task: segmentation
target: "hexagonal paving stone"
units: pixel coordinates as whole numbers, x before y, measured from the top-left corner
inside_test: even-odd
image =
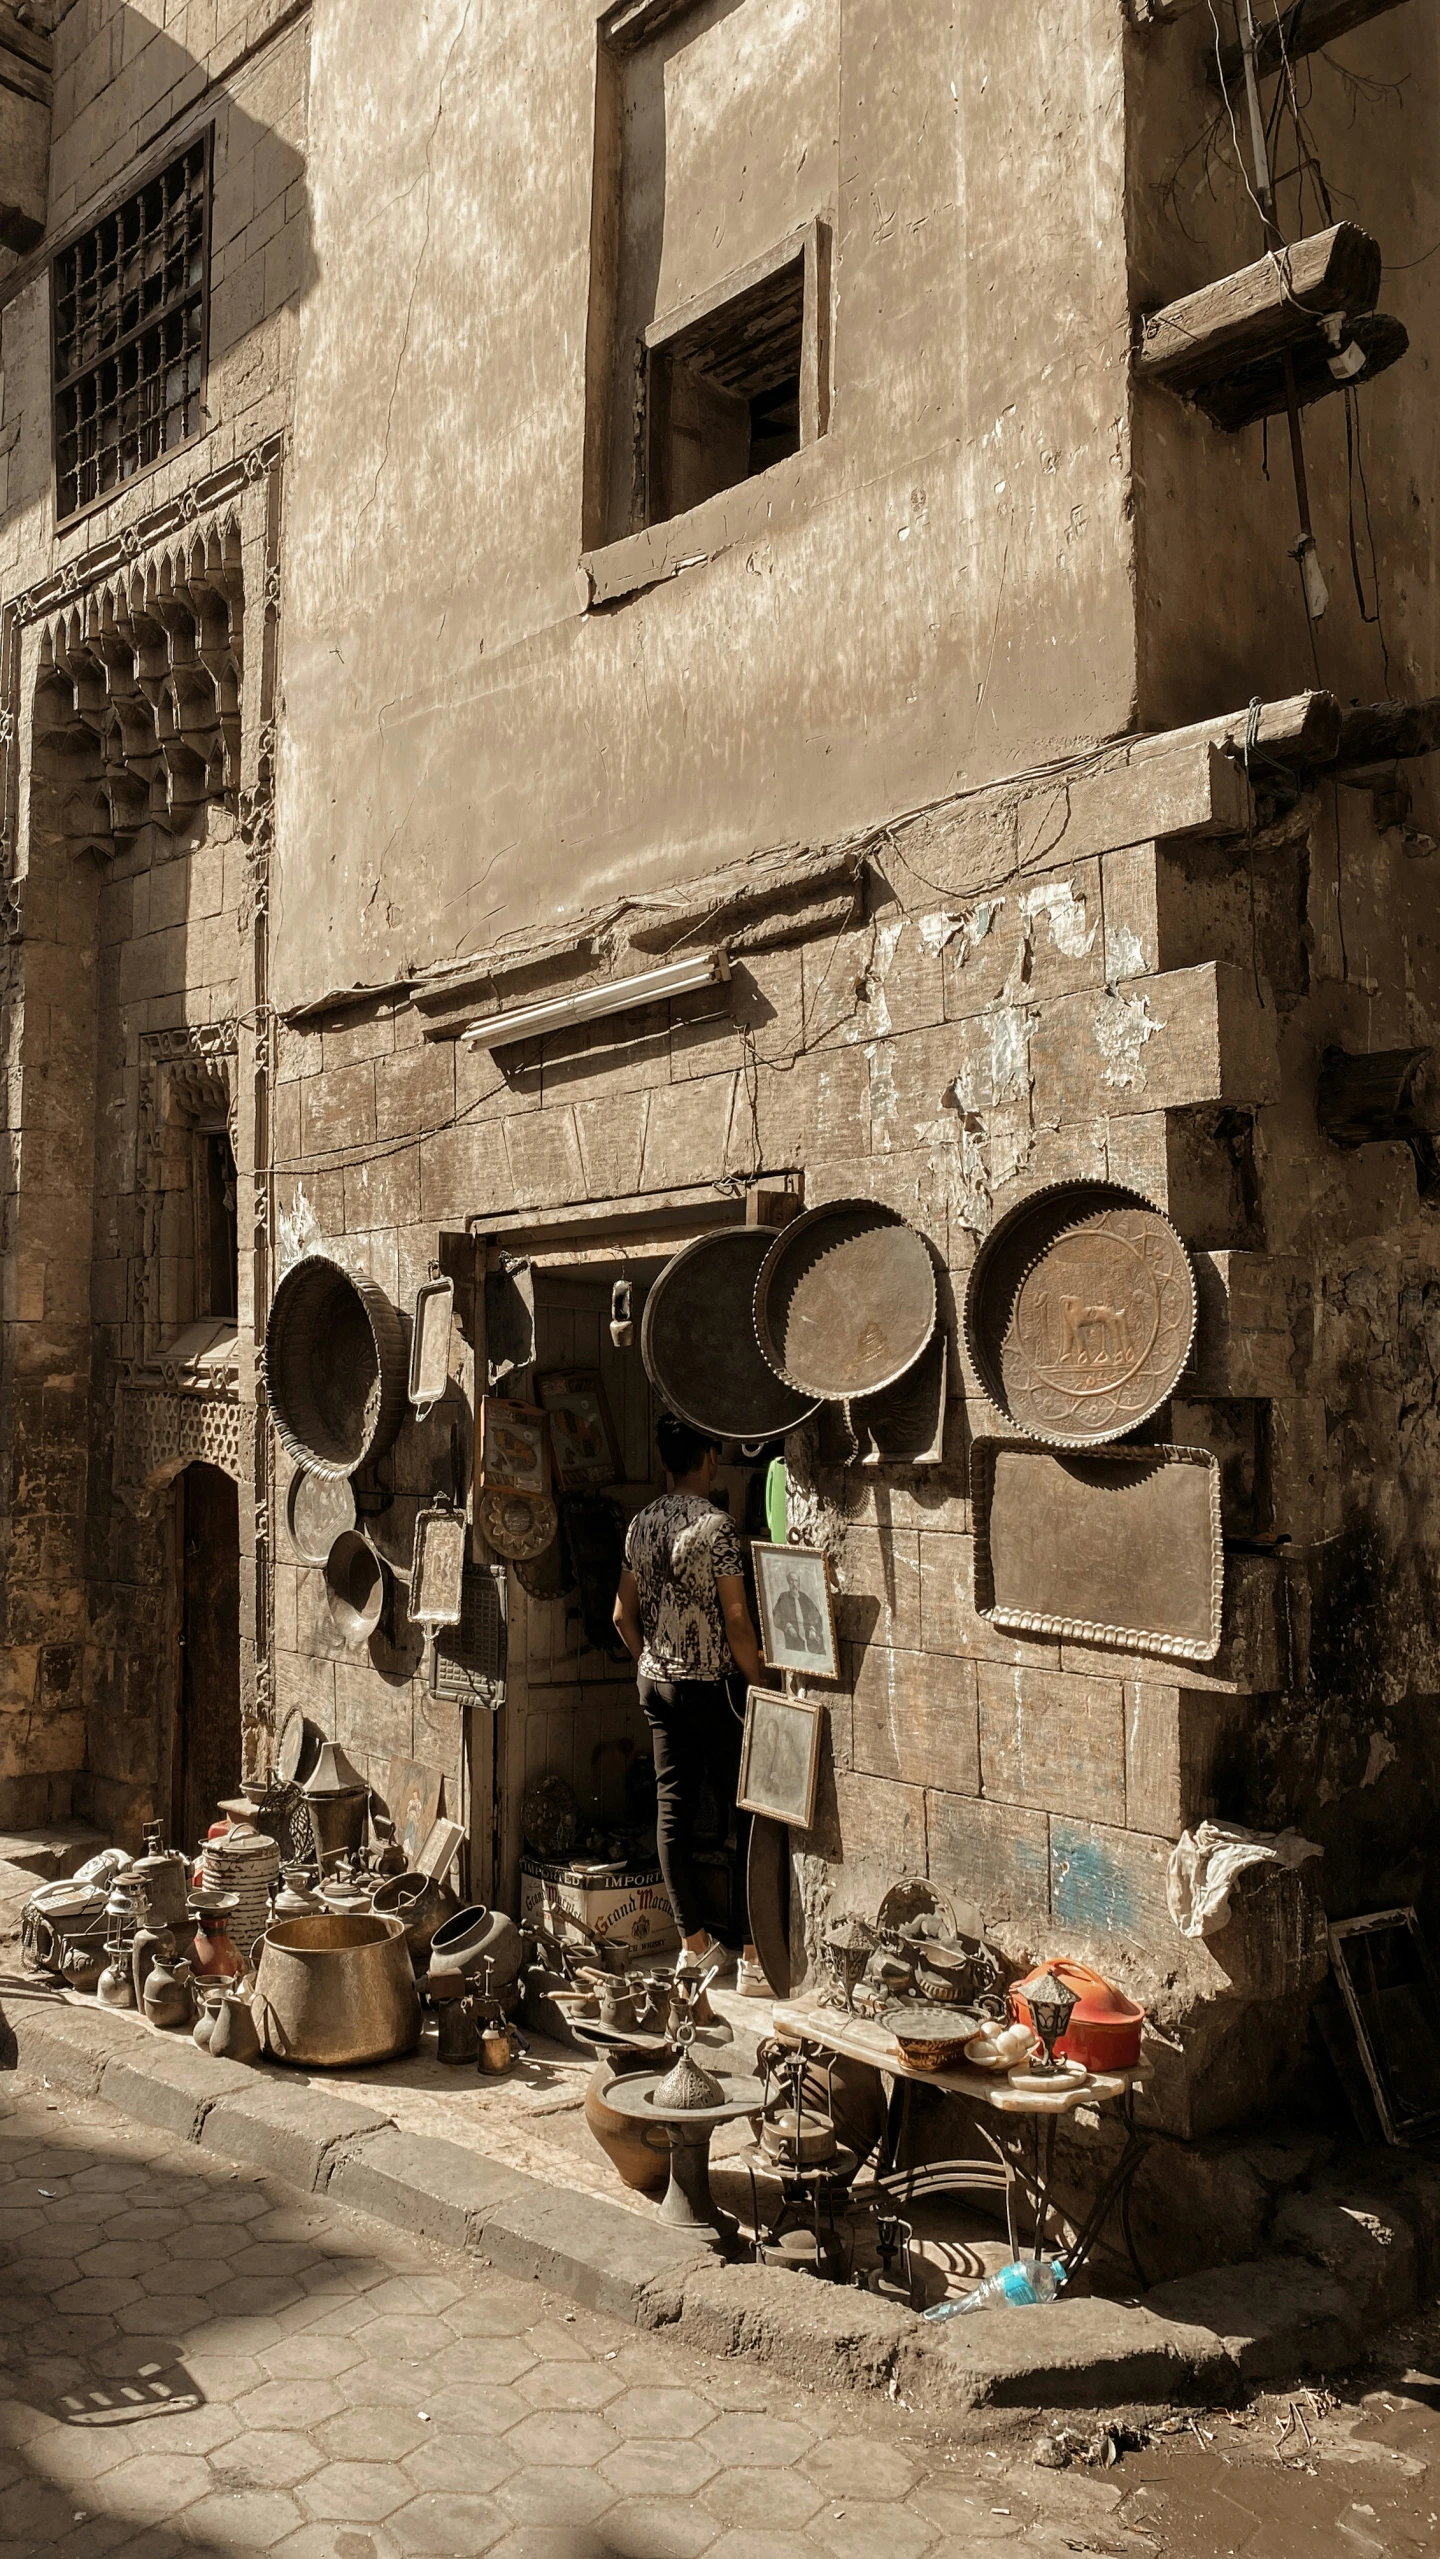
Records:
[[[694,2495],[711,2479],[719,2466],[715,2456],[694,2441],[669,2441],[639,2437],[628,2440],[619,2451],[608,2456],[600,2466],[603,2475],[621,2497],[642,2500],[661,2489],[673,2496]],[[615,2411],[610,2410],[606,2417],[613,2422]]]
[[[290,2488],[320,2468],[325,2457],[302,2432],[273,2429],[247,2429],[210,2456],[210,2467],[216,2482],[240,2488]]]
[[[731,2412],[715,2420],[699,2438],[721,2463],[747,2467],[786,2468],[799,2462],[815,2441],[814,2430],[800,2424],[742,2412]]]
[[[538,2466],[527,2464],[517,2470],[496,2490],[497,2500],[515,2523],[576,2526],[594,2522],[615,2500],[613,2491],[597,2468],[567,2466]]]
[[[293,2380],[266,2381],[237,2402],[238,2413],[246,2427],[287,2429],[302,2408],[307,2428],[339,2413],[346,2403],[335,2383],[319,2378],[305,2384],[302,2398]]]
[[[534,2367],[534,2356],[523,2338],[468,2338],[452,2340],[434,2359],[435,2367],[449,2378],[480,2388],[513,2382]]]
[[[305,2380],[322,2378],[333,2379],[363,2360],[363,2350],[355,2343],[336,2336],[318,2337],[304,2331],[288,2335],[276,2346],[266,2349],[261,2360],[267,2373],[274,2378]]]
[[[508,2531],[511,2519],[487,2497],[438,2493],[417,2497],[390,2518],[389,2529],[398,2549],[411,2559],[470,2559],[493,2548]]]
[[[446,2387],[443,2376],[429,2363],[390,2362],[365,2359],[338,2378],[344,2405],[425,2409],[437,2416]],[[460,2403],[460,2422],[468,2422],[475,2414],[474,2394],[466,2390]]]
[[[313,2519],[352,2522],[382,2522],[414,2494],[412,2481],[391,2461],[331,2461],[302,2483],[296,2492],[303,2511]]]
[[[236,2317],[265,2316],[287,2309],[297,2298],[294,2277],[254,2277],[232,2275],[208,2292],[208,2297],[217,2314],[228,2314]]]
[[[479,2290],[464,2294],[443,2313],[446,2322],[458,2335],[478,2337],[509,2337],[522,2335],[535,2325],[534,2303],[513,2298],[501,2291],[493,2295]]]
[[[229,2259],[232,2275],[284,2277],[292,2276],[325,2260],[313,2244],[285,2243],[258,2239],[253,2236],[254,2225],[249,2225],[241,2245]]]
[[[253,2490],[223,2489],[204,2498],[186,2510],[177,2525],[183,2536],[209,2552],[231,2553],[237,2549],[268,2552],[299,2528],[303,2519],[291,2496],[277,2489]]]
[[[84,2252],[77,2260],[77,2271],[81,2276],[136,2278],[153,2265],[153,2251],[140,2242],[107,2239]]]
[[[419,2491],[484,2495],[492,2493],[517,2468],[518,2458],[506,2438],[477,2432],[442,2436],[434,2440],[434,2424],[424,2427],[425,2442],[403,2458],[400,2465]]]
[[[338,2416],[326,2420],[315,2429],[315,2439],[330,2460],[399,2462],[429,2435],[432,2427],[408,2406],[370,2406],[343,2410]]]
[[[634,2498],[611,2508],[604,2518],[604,2539],[618,2559],[699,2559],[717,2537],[720,2526],[701,2509],[672,2497]]]
[[[915,2463],[893,2444],[877,2443],[867,2436],[839,2434],[806,2453],[799,2466],[824,2496],[843,2504],[850,2496],[873,2499],[908,2497],[915,2484]]]
[[[523,2463],[539,2467],[562,2466],[597,2466],[619,2447],[611,2427],[592,2413],[533,2413],[509,2433],[509,2439]]]
[[[480,2402],[472,2385],[446,2382],[437,2374],[422,2396],[417,2393],[416,2404],[424,2407],[439,2428],[467,2430],[480,2414],[489,2433],[508,2439],[521,2422],[535,2414],[512,2387],[487,2387]]]
[[[591,2349],[580,2329],[579,2321],[573,2316],[558,2319],[544,2318],[536,2321],[529,2332],[529,2342],[538,2359],[561,2362],[583,2362],[591,2359]]]
[[[136,2520],[166,2521],[210,2490],[213,2481],[205,2460],[198,2457],[160,2451],[132,2451],[131,2458],[109,2474],[109,2495],[121,2510],[133,2514]]]
[[[661,2437],[668,2441],[693,2437],[718,2414],[713,2405],[692,2390],[668,2386],[627,2388],[609,2410],[608,2419],[622,2434]]]
[[[963,2548],[972,2543],[1006,2542],[1020,2538],[1029,2519],[1023,2511],[1001,2513],[995,2510],[1001,2500],[986,2492],[984,2484],[972,2497],[940,2481],[923,2483],[906,2501],[908,2511],[933,2524],[939,2532]],[[1019,2505],[1012,2493],[1003,2500],[1007,2507]]]
[[[700,2503],[724,2526],[762,2530],[800,2530],[822,2505],[822,2498],[814,2483],[793,2470],[741,2466],[721,2470],[700,2493]]]
[[[144,2297],[140,2284],[132,2279],[78,2277],[74,2281],[53,2288],[49,2296],[53,2312],[69,2316],[108,2316],[118,2309]]]
[[[711,2544],[708,2559],[815,2559],[815,2544],[804,2535],[784,2531],[766,2531],[743,2529],[725,2532]]]
[[[369,2357],[396,2357],[417,2361],[434,2356],[453,2345],[453,2336],[440,2317],[416,2312],[372,2318],[367,2315],[353,2326],[353,2334]]]
[[[822,2511],[811,2526],[811,2538],[836,2559],[920,2559],[920,2555],[931,2548],[937,2536],[935,2528],[910,2509],[894,2502],[854,2500],[841,2509]]]
[[[515,2385],[520,2395],[539,2409],[595,2409],[618,2397],[620,2385],[604,2364],[551,2363],[538,2363],[521,2375]]]

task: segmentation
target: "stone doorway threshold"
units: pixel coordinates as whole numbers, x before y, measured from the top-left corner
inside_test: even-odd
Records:
[[[1385,2228],[1334,2190],[1309,2198],[1319,2218],[1310,2248],[1161,2285],[1138,2302],[1076,2297],[1046,2310],[989,2313],[936,2328],[868,2294],[748,2265],[723,2266],[662,2224],[644,2199],[618,2191],[598,2150],[578,2183],[580,2114],[586,2065],[551,2047],[548,2082],[481,2084],[422,2061],[319,2083],[301,2074],[221,2063],[138,2019],[17,1984],[0,1994],[7,2057],[59,2089],[106,2101],[180,2141],[254,2167],[648,2329],[664,2329],[711,2353],[746,2355],[813,2385],[886,2395],[956,2442],[1032,2425],[1037,2409],[1140,2411],[1232,2403],[1254,2385],[1357,2361],[1367,2334],[1437,2287],[1432,2253],[1440,2243],[1440,2164],[1405,2156]]]

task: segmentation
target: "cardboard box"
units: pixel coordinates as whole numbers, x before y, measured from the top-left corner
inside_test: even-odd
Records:
[[[635,1961],[674,1953],[680,1946],[679,1932],[658,1866],[608,1869],[523,1858],[520,1863],[521,1927],[543,1927],[565,1944],[583,1948],[587,1930],[597,1939],[621,1946]]]

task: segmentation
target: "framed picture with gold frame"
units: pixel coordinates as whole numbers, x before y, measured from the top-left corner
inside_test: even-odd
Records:
[[[799,1829],[808,1829],[813,1819],[818,1779],[821,1726],[825,1710],[822,1701],[798,1698],[781,1691],[752,1687],[748,1693],[736,1803],[741,1810],[769,1817]]]
[[[840,1676],[837,1636],[827,1560],[821,1551],[800,1546],[753,1542],[750,1550],[754,1566],[762,1656],[770,1668],[806,1677],[837,1681]]]

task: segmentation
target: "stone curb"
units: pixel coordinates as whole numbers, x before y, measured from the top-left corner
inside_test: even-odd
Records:
[[[1368,2318],[1401,2316],[1432,2268],[1440,2222],[1440,2175],[1408,2157],[1382,2196],[1389,2223],[1380,2233],[1374,2193],[1362,2211],[1336,2186],[1308,2196],[1309,2224],[1288,2234],[1294,2252],[1160,2284],[1139,2305],[1076,2296],[1051,2317],[994,2315],[930,2326],[874,2296],[759,2267],[726,2265],[667,2227],[593,2195],[565,2190],[442,2138],[409,2134],[371,2106],[209,2057],[126,2016],[25,1997],[7,2013],[19,2066],[82,2098],[100,2097],[141,2122],[517,2276],[527,2276],[588,2306],[718,2355],[746,2357],[814,2386],[860,2393],[881,2391],[955,2440],[1018,2429],[1049,2408],[1134,2412],[1232,2401],[1258,2382],[1345,2366],[1362,2354]]]

